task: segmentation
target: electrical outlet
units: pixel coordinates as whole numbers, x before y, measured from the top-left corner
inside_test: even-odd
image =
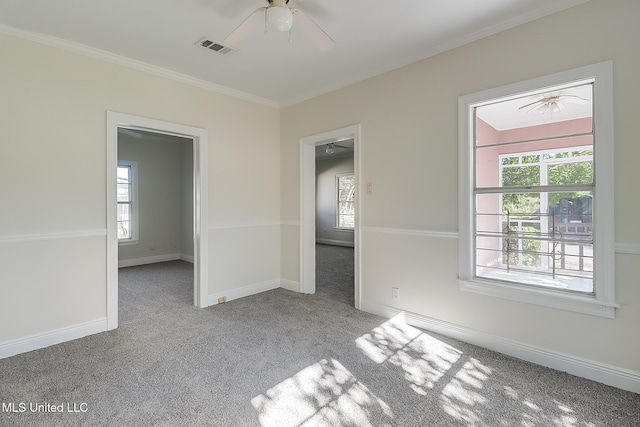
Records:
[[[226,302],[226,296],[223,296],[218,298],[218,303],[221,304]]]
[[[400,297],[399,294],[399,288],[394,288],[396,287],[392,288],[392,299],[396,301],[399,301]]]

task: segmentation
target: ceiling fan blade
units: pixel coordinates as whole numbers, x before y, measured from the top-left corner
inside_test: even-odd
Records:
[[[561,95],[558,97],[564,101],[566,101],[572,103],[583,105],[589,104],[589,100],[576,95]]]
[[[522,106],[520,107],[519,108],[519,109],[523,109],[531,106],[538,103],[541,103],[545,100],[538,100]]]
[[[544,113],[548,108],[548,104],[546,103],[540,103],[539,105],[535,106],[527,111],[527,113],[529,113],[539,109],[544,108],[539,112]]]
[[[322,51],[326,51],[330,49],[335,45],[335,41],[318,25],[299,9],[290,9],[294,16],[294,28],[303,33],[312,40],[313,43]]]
[[[304,3],[303,9],[309,13],[316,18],[321,17],[325,22],[328,20],[333,20],[336,16],[332,13],[324,6],[322,1],[316,1],[308,0],[310,1],[302,0],[294,0],[295,3],[302,4]]]
[[[251,32],[259,26],[264,24],[264,19],[260,19],[260,12],[264,12],[267,8],[266,7],[262,7],[257,9],[253,12],[237,27],[226,37],[222,44],[233,47],[236,47],[238,43],[242,40]]]

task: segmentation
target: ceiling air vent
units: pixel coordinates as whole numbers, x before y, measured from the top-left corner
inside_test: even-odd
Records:
[[[218,42],[210,40],[206,38],[199,41],[197,45],[201,47],[215,52],[224,55],[228,54],[234,51],[235,49],[224,45]]]

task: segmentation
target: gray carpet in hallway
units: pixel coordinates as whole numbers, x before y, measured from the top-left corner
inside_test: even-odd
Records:
[[[354,249],[350,247],[335,246],[322,244],[316,244],[316,292],[319,294],[354,307]]]
[[[0,426],[104,425],[109,426],[285,426],[289,425],[376,426],[637,426],[640,419],[640,396],[542,367],[407,326],[398,318],[392,321],[358,311],[320,292],[313,296],[278,289],[204,309],[192,307],[192,266],[177,262],[122,270],[121,285],[136,287],[119,291],[123,296],[128,293],[145,304],[130,304],[131,313],[123,313],[119,329],[5,359],[0,361],[0,402],[16,402],[85,405],[86,413],[0,413]]]

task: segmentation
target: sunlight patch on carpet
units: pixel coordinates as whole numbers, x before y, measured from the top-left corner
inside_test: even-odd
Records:
[[[311,426],[315,425],[332,426],[354,425],[363,426],[389,424],[393,419],[393,414],[389,406],[376,396],[339,362],[333,359],[324,359],[306,368],[260,395],[252,399],[251,403],[258,412],[261,426]]]
[[[479,392],[484,388],[483,383],[488,380],[491,373],[490,369],[474,358],[470,358],[444,388],[440,396],[441,407],[452,417],[469,425],[487,425],[483,420],[483,417],[488,408],[489,400]]]
[[[437,383],[443,376],[461,358],[461,351],[407,324],[402,312],[356,340],[356,345],[367,357],[379,364],[388,363],[403,368],[405,378],[414,392],[423,395]]]

